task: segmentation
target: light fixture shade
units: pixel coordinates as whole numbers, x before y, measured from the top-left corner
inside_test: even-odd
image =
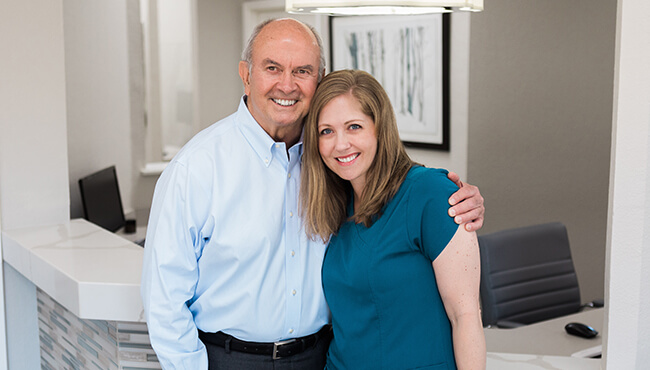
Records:
[[[290,13],[313,13],[337,15],[365,15],[388,14],[415,14],[449,12],[453,9],[465,11],[483,11],[483,0],[374,0],[285,0],[286,11]]]

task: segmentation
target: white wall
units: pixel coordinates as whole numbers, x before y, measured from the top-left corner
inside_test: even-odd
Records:
[[[72,219],[83,217],[77,181],[82,177],[111,165],[116,166],[124,209],[134,209],[133,190],[140,179],[138,171],[144,160],[144,100],[140,21],[137,2],[125,0],[63,0],[63,7],[65,47],[65,76],[67,87],[67,108],[69,181]]]
[[[0,59],[0,93],[0,122],[3,132],[0,136],[0,177],[2,224],[3,229],[12,229],[28,226],[49,224],[68,219],[67,154],[67,134],[65,128],[66,108],[65,104],[64,55],[61,17],[51,13],[61,12],[61,1],[30,0],[25,2],[2,2],[0,27],[3,55]]]
[[[0,48],[3,52],[0,63],[0,229],[5,230],[66,222],[69,218],[68,174],[64,61],[63,13],[61,0],[0,1]],[[4,271],[0,280],[0,368],[23,369],[40,369],[37,318],[26,313],[36,313],[35,287],[20,274]],[[4,284],[10,284],[5,291]]]
[[[170,1],[158,1],[157,5],[158,17],[157,21],[160,83],[160,100],[165,103],[161,105],[160,120],[163,148],[163,160],[170,160],[184,144],[196,133],[198,127],[195,123],[193,99],[195,99],[193,81],[195,65],[194,58],[193,30],[192,1]]]
[[[605,353],[604,361],[607,369],[647,369],[650,362],[650,281],[650,69],[650,3],[645,0],[618,0],[618,11],[616,81],[615,86],[612,145],[612,168],[610,180],[609,218],[607,263],[608,269],[606,291],[608,319],[605,326],[606,339],[604,343]]]

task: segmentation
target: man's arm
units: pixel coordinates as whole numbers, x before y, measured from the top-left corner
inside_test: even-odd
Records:
[[[464,226],[467,231],[474,231],[478,230],[483,226],[485,209],[484,204],[484,200],[480,193],[478,187],[460,181],[460,177],[455,173],[450,171],[447,177],[456,184],[460,189],[449,197],[449,203],[452,207],[449,208],[448,214],[453,217],[455,222],[460,225],[465,224]]]
[[[190,202],[185,188],[187,175],[185,169],[172,162],[165,171],[157,183],[153,199],[144,252],[141,292],[150,339],[159,361],[164,369],[208,369],[207,352],[199,338],[193,315],[186,304],[193,296],[198,279],[198,264],[189,230],[194,229],[189,226],[192,218],[185,212],[192,207],[184,206],[185,202]]]

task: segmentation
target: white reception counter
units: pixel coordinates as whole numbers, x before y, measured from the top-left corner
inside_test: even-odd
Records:
[[[143,250],[140,246],[82,219],[75,219],[66,224],[34,228],[5,231],[2,236],[3,259],[24,276],[64,307],[82,319],[110,320],[115,321],[144,322],[144,317],[140,294],[140,284]]]

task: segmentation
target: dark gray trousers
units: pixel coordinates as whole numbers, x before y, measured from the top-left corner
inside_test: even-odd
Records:
[[[209,370],[320,370],[324,369],[326,361],[326,357],[329,346],[329,340],[325,339],[320,339],[314,347],[308,349],[301,353],[289,357],[274,360],[270,355],[261,355],[232,351],[226,352],[225,348],[204,341],[206,347],[208,356]]]

